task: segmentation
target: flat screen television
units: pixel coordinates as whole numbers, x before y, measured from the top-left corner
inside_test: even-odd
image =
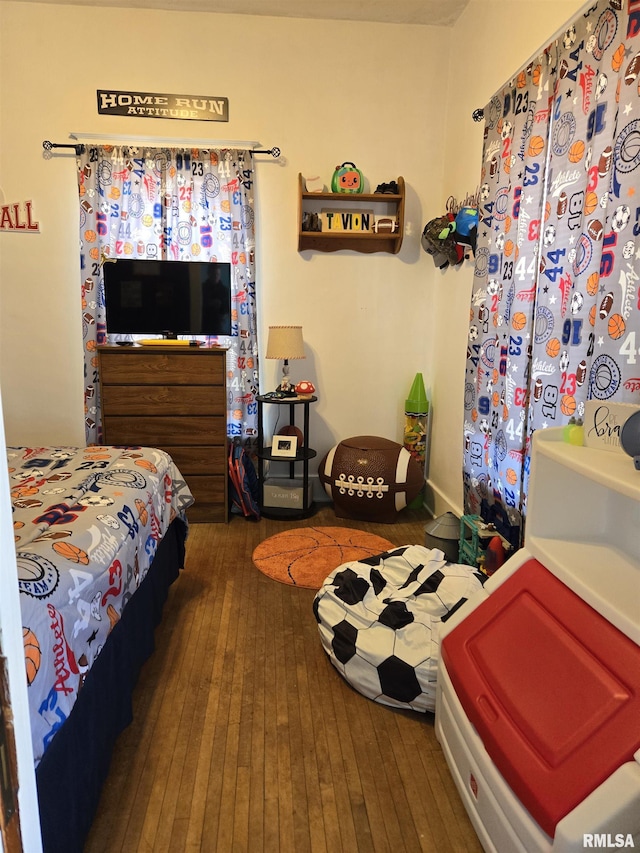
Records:
[[[103,267],[106,320],[106,330],[109,335],[161,335],[170,339],[180,334],[216,336],[231,334],[231,268],[229,263],[118,259],[105,263]]]

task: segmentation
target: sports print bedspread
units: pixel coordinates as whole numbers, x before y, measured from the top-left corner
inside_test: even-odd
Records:
[[[68,717],[87,673],[127,603],[145,577],[160,540],[175,517],[183,515],[194,499],[170,456],[156,448],[76,447],[39,448],[9,447],[8,458],[32,732],[36,767],[53,737]]]

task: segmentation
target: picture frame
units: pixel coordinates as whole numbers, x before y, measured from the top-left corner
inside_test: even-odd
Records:
[[[271,449],[272,456],[279,457],[292,458],[296,456],[297,450],[297,436],[293,435],[277,435],[273,437],[273,443]]]

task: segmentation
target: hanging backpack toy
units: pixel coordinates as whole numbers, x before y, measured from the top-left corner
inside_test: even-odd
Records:
[[[478,218],[478,212],[476,208],[470,207],[462,207],[455,215],[453,236],[459,244],[469,246],[475,254],[476,245]]]
[[[361,194],[364,190],[364,179],[361,171],[351,162],[345,162],[341,166],[337,166],[333,174],[331,185],[332,192],[337,193]]]
[[[430,220],[424,227],[421,239],[422,246],[427,253],[431,255],[437,268],[445,269],[450,265],[456,266],[464,260],[464,251],[459,247],[451,233],[454,219],[453,214],[447,214]]]
[[[475,253],[478,217],[477,209],[470,207],[464,207],[455,215],[451,212],[431,220],[425,225],[421,238],[421,243],[424,250],[431,255],[437,268],[445,269],[450,265],[456,266],[464,260],[469,248]]]

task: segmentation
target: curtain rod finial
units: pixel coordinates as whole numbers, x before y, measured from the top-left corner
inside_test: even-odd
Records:
[[[51,155],[52,149],[61,148],[71,148],[75,150],[76,155],[81,155],[84,151],[84,145],[80,144],[60,144],[54,143],[48,140],[44,140],[42,144],[44,151]]]

